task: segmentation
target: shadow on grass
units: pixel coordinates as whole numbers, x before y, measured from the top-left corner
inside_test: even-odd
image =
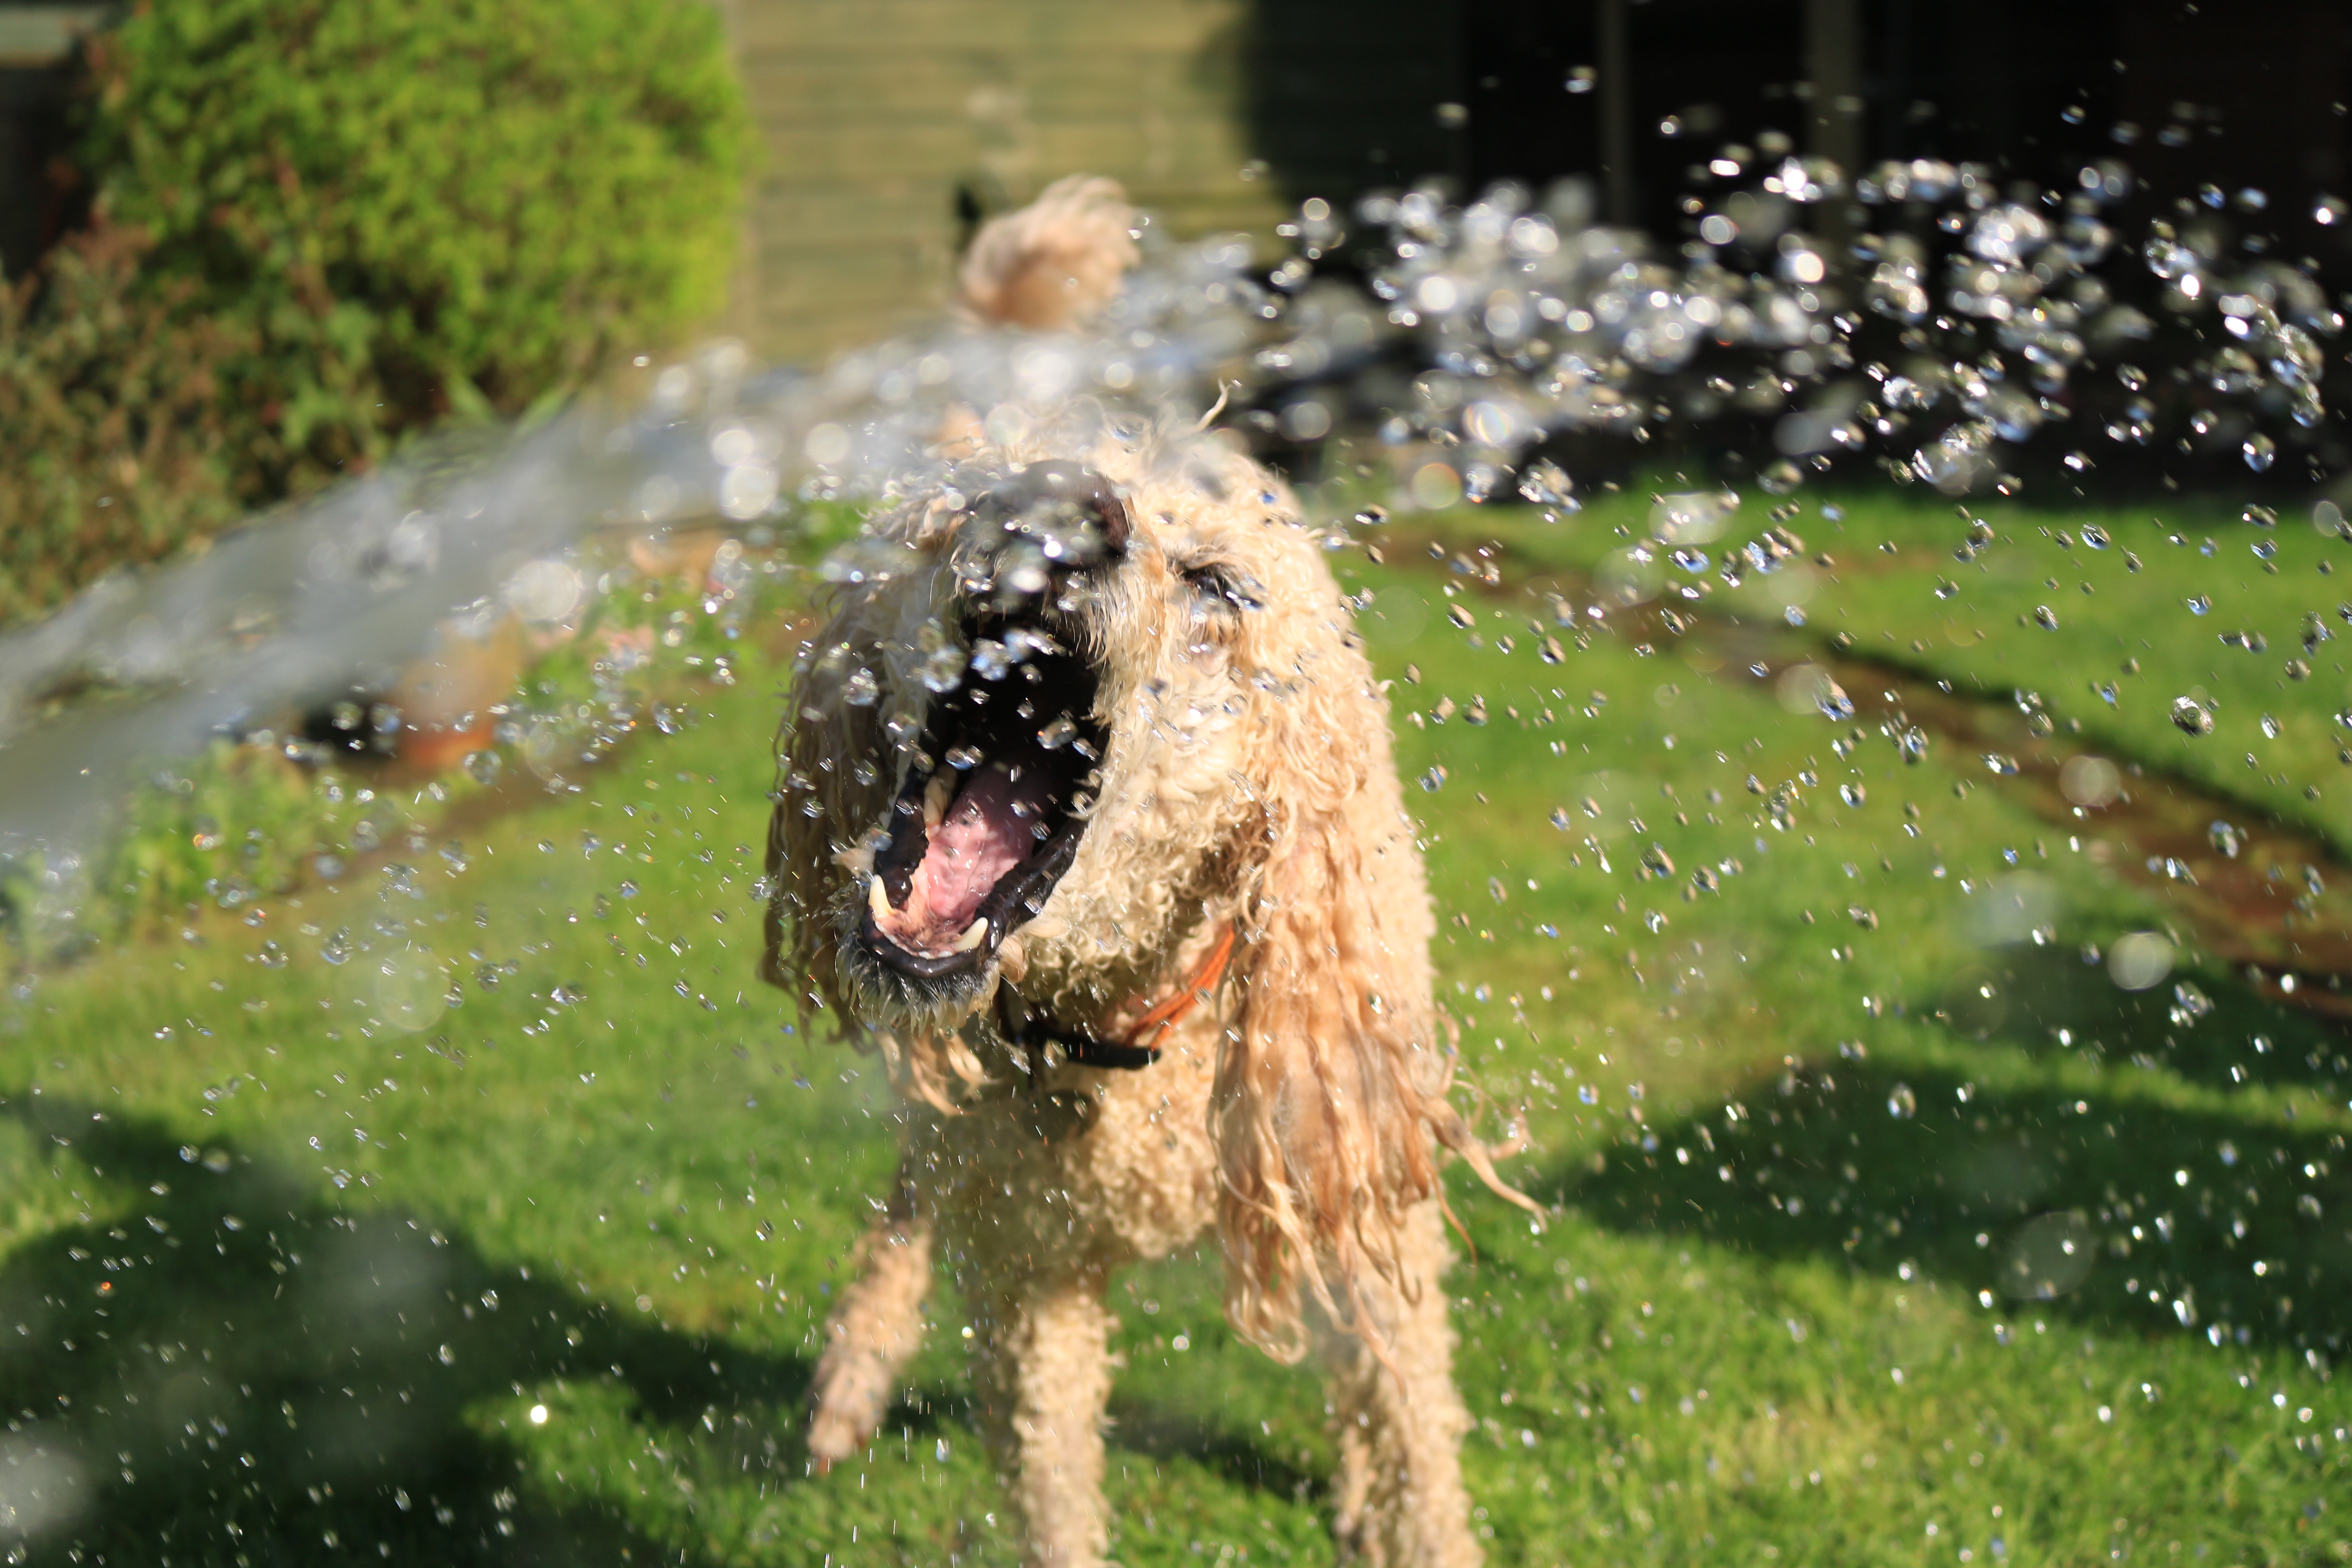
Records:
[[[2233,973],[2174,975],[2152,989],[2126,993],[2109,983],[2105,970],[2074,948],[2016,947],[1985,952],[1952,976],[1930,1014],[1969,1041],[2000,1039],[2038,1055],[2081,1050],[2109,1065],[2162,1066],[2189,1081],[2213,1087],[2310,1085],[2333,1097],[2340,1084],[2352,1079],[2352,1037],[2341,1023],[2256,991]]]
[[[1948,1283],[2118,1331],[2196,1331],[2336,1357],[2352,1329],[2352,1169],[2340,1134],[2250,1122],[2114,1094],[2100,1098],[1989,1091],[1956,1073],[1860,1060],[1760,1085],[1748,1099],[1685,1121],[1657,1121],[1587,1167],[1561,1173],[1555,1192],[1600,1223],[1625,1230],[1692,1234],[1764,1256],[1844,1258],[1857,1271],[1890,1276],[1907,1264]]]
[[[1316,1475],[1271,1453],[1258,1444],[1199,1417],[1156,1405],[1113,1395],[1109,1410],[1113,1422],[1112,1440],[1118,1449],[1158,1459],[1190,1458],[1232,1484],[1302,1505],[1325,1495],[1328,1478]],[[1237,1353],[1255,1356],[1257,1352],[1244,1346]]]
[[[699,1561],[692,1548],[652,1542],[616,1511],[524,1489],[518,1449],[478,1419],[479,1408],[551,1377],[618,1381],[645,1422],[684,1426],[713,1408],[754,1411],[744,1463],[796,1480],[803,1471],[797,1434],[809,1367],[668,1330],[528,1269],[493,1267],[465,1239],[401,1209],[345,1213],[290,1179],[226,1147],[185,1148],[162,1124],[47,1096],[11,1097],[5,1113],[142,1200],[122,1224],[63,1227],[18,1248],[0,1268],[0,1522],[9,1542],[29,1533],[34,1561],[304,1563],[347,1552],[365,1560],[590,1563]]]

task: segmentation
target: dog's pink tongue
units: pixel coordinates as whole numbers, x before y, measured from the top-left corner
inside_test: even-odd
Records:
[[[926,854],[914,873],[907,903],[878,922],[883,932],[907,951],[932,955],[949,951],[997,883],[1037,847],[1030,825],[1039,820],[1044,802],[1040,772],[1034,768],[1016,784],[1001,766],[989,765],[971,778],[940,823],[929,831]]]

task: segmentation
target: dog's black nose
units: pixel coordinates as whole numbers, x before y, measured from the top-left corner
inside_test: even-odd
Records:
[[[1081,571],[1123,560],[1132,529],[1124,503],[1103,477],[1073,461],[1049,460],[1034,463],[997,482],[982,494],[972,511],[986,542],[1000,548],[1015,539],[1027,540],[1058,572]]]

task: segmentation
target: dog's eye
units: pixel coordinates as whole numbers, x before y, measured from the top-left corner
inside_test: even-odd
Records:
[[[1260,609],[1263,605],[1262,590],[1253,578],[1234,568],[1222,563],[1202,563],[1183,570],[1182,576],[1194,594],[1212,609],[1222,611]]]

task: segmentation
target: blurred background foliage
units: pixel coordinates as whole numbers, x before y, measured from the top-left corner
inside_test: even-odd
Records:
[[[0,454],[0,620],[38,611],[112,565],[152,559],[248,510],[299,494],[374,462],[407,435],[443,418],[518,415],[579,386],[622,345],[635,350],[709,319],[723,301],[750,146],[745,109],[718,12],[669,0],[548,0],[422,6],[393,0],[151,0],[87,42],[71,165],[88,221],[12,286],[0,312],[0,417],[23,435]]]
[[[231,419],[221,373],[225,362],[253,340],[236,321],[196,310],[194,280],[142,278],[149,242],[134,230],[102,227],[66,239],[34,273],[0,288],[0,426],[8,432],[0,464],[0,623],[51,605],[110,565],[155,558],[235,519],[240,509],[232,480]]]

